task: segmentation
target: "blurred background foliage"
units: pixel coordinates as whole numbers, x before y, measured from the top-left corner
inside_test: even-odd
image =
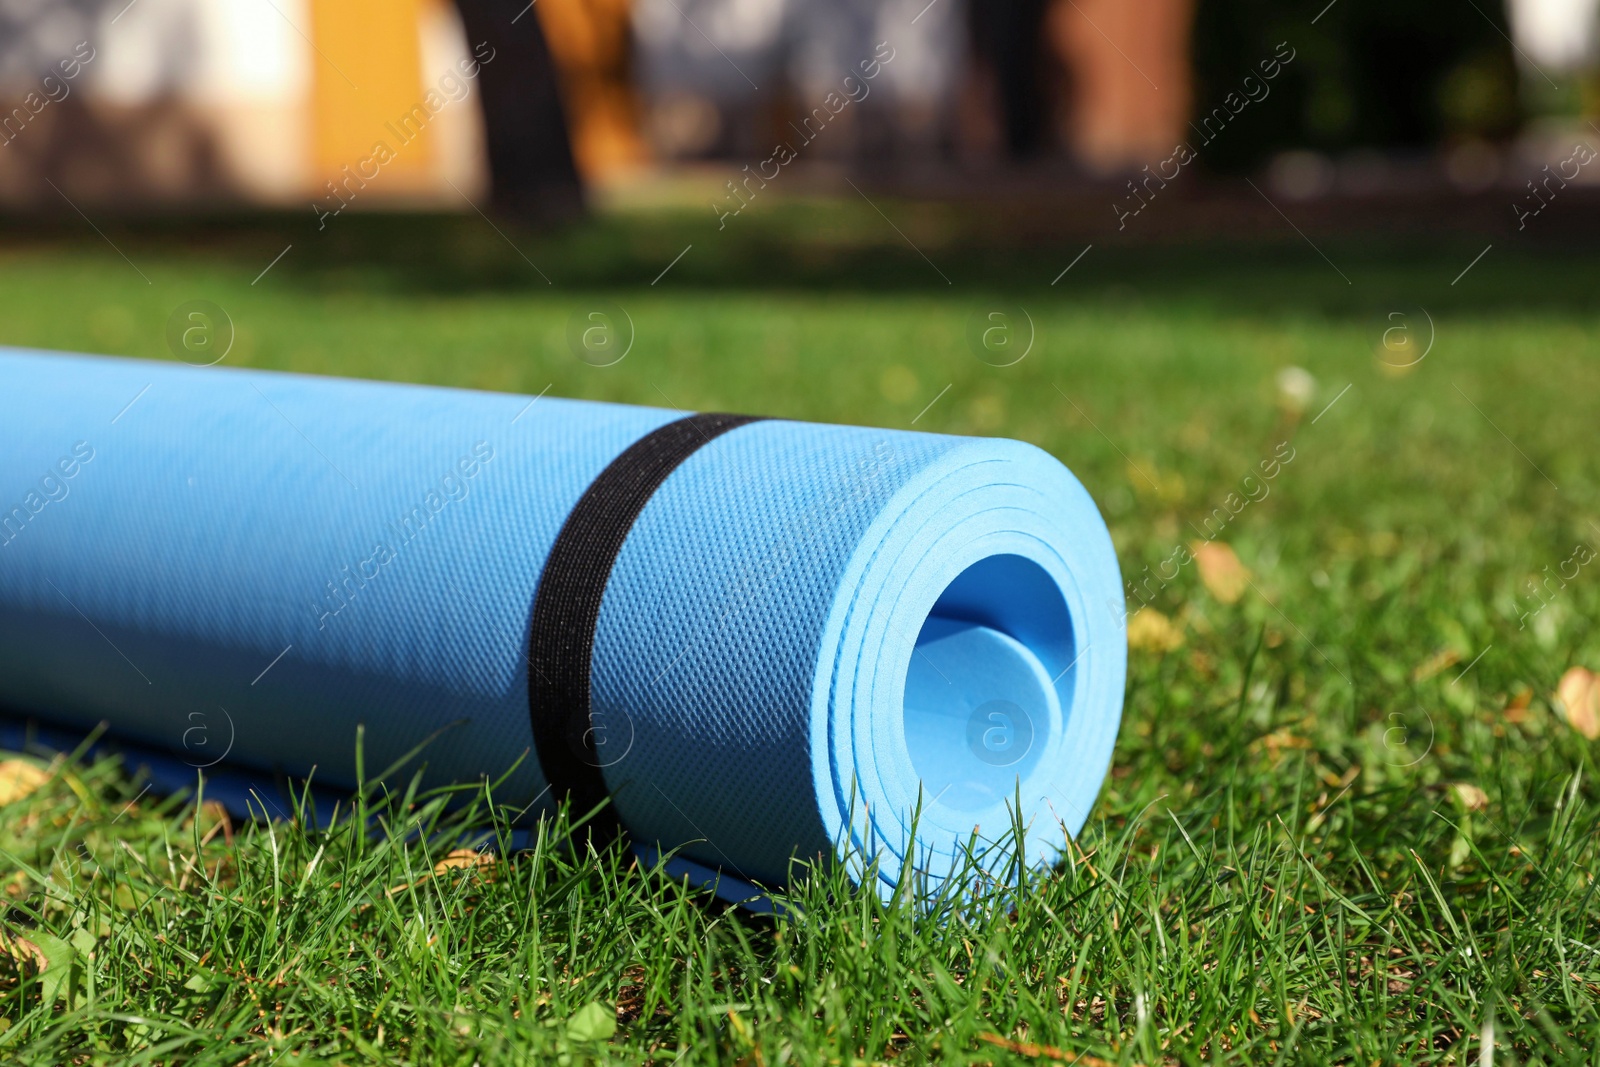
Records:
[[[1417,0],[1339,0],[1321,13],[1315,34],[1307,34],[1305,14],[1265,0],[1199,0],[1195,22],[1194,53],[1197,114],[1239,87],[1241,76],[1281,41],[1293,42],[1297,55],[1249,122],[1220,143],[1206,160],[1218,170],[1241,171],[1258,167],[1274,153],[1301,146],[1335,153],[1360,147],[1421,155],[1433,146],[1474,139],[1505,140],[1518,130],[1526,110],[1505,13],[1497,6],[1443,5]]]

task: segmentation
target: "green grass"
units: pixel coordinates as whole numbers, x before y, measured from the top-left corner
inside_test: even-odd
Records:
[[[699,408],[1029,439],[1066,461],[1100,502],[1130,579],[1165,560],[1284,441],[1295,457],[1222,534],[1252,574],[1241,600],[1223,604],[1188,565],[1152,597],[1183,643],[1133,651],[1122,735],[1100,802],[1063,870],[1022,875],[1013,890],[933,914],[852,891],[834,875],[801,882],[782,918],[746,915],[614,854],[567,850],[557,825],[529,852],[500,849],[493,797],[445,810],[445,796],[408,797],[403,774],[360,798],[379,834],[308,830],[302,821],[225,826],[192,796],[153,798],[114,760],[52,761],[48,783],[0,811],[0,925],[55,961],[0,960],[0,1061],[24,1063],[638,1063],[1071,1062],[1476,1063],[1491,1027],[1498,1062],[1594,1063],[1600,1056],[1600,909],[1595,898],[1597,779],[1593,748],[1551,704],[1557,679],[1575,663],[1600,669],[1600,572],[1586,566],[1523,626],[1525,582],[1600,540],[1595,454],[1600,338],[1593,255],[1502,241],[1455,286],[1450,282],[1486,242],[1318,241],[1337,270],[1302,243],[1100,243],[1056,286],[1049,282],[1081,249],[993,231],[942,208],[885,205],[951,284],[862,205],[794,204],[717,232],[697,215],[610,217],[567,234],[503,242],[478,219],[340,219],[327,233],[269,217],[195,229],[151,224],[107,231],[138,270],[93,235],[36,234],[0,252],[0,342],[167,358],[163,324],[181,301],[208,298],[227,308],[239,333],[228,363]],[[567,319],[600,299],[626,307],[637,329],[633,351],[616,367],[591,368],[566,348]],[[968,316],[999,304],[1025,305],[1038,330],[1035,349],[1015,367],[985,366],[966,345]],[[1437,330],[1428,358],[1403,373],[1384,370],[1383,330],[1402,322],[1425,334],[1425,307]],[[490,844],[496,863],[432,873],[442,854],[464,839]],[[1276,383],[1289,365],[1315,376],[1314,396],[1291,404]],[[256,285],[250,280],[291,240],[296,247]],[[658,285],[649,282],[689,242],[696,246]]]

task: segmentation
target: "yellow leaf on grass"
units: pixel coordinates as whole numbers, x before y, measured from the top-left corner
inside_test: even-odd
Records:
[[[976,1036],[981,1040],[1005,1049],[1028,1059],[1045,1059],[1077,1065],[1077,1067],[1112,1067],[1109,1061],[1081,1052],[1074,1054],[1055,1046],[1017,1041],[991,1033],[981,1033]]]
[[[1558,685],[1554,701],[1558,710],[1571,727],[1590,740],[1600,738],[1600,677],[1583,667],[1574,666],[1563,675]]]
[[[492,877],[496,858],[493,853],[462,848],[453,850],[435,864],[431,871],[413,882],[401,883],[386,890],[386,895],[393,896],[421,886],[433,878],[447,873],[453,870],[478,870],[486,877]]]
[[[1230,546],[1223,542],[1207,541],[1193,543],[1192,550],[1202,582],[1210,593],[1223,604],[1234,604],[1241,597],[1249,582],[1249,573]]]
[[[1513,695],[1501,713],[1503,720],[1508,723],[1519,724],[1525,723],[1528,719],[1528,710],[1531,705],[1534,691],[1520,684],[1515,687]]]
[[[451,869],[460,868],[476,868],[492,866],[496,861],[493,853],[464,848],[452,850],[447,856],[436,863],[433,869],[434,874],[442,874]]]
[[[1453,649],[1445,649],[1436,653],[1418,665],[1412,672],[1412,682],[1421,682],[1436,675],[1459,662],[1460,658],[1459,654]]]
[[[1166,615],[1146,606],[1128,620],[1127,637],[1130,649],[1164,653],[1180,647],[1184,642],[1183,634]]]
[[[49,779],[50,773],[30,761],[21,759],[7,759],[0,762],[0,805],[6,805],[23,799],[34,792]]]
[[[0,933],[0,950],[19,963],[32,962],[41,974],[47,970],[49,961],[43,951],[31,941],[21,936],[10,936]]]

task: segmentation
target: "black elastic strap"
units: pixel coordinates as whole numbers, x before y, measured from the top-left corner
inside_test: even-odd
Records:
[[[662,425],[627,448],[593,481],[567,517],[545,564],[533,605],[529,657],[529,690],[531,723],[537,757],[556,802],[570,796],[572,816],[579,817],[602,804],[608,794],[602,768],[615,761],[596,749],[591,711],[590,670],[594,638],[603,595],[616,559],[636,519],[655,491],[682,462],[713,439],[757,417],[703,412]],[[609,804],[591,821],[592,837],[608,841],[622,830]]]

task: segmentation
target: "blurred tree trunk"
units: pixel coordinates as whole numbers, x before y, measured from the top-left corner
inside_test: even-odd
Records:
[[[1045,0],[983,0],[968,7],[968,27],[973,49],[994,79],[999,99],[1001,124],[1008,156],[1019,160],[1034,157],[1044,148],[1047,112],[1043,81]]]
[[[456,0],[470,48],[482,64],[479,77],[494,209],[535,222],[571,218],[583,210],[582,190],[575,167],[556,71],[537,14],[529,0]]]

